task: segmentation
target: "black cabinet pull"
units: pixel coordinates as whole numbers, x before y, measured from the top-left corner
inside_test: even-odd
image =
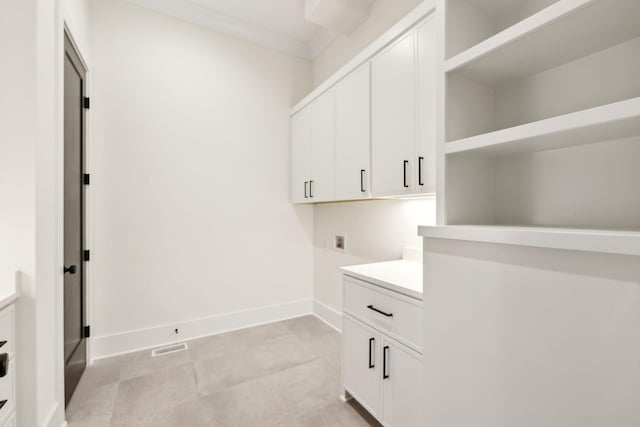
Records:
[[[312,185],[314,181],[312,180],[310,181],[309,182],[309,197],[312,198],[313,198],[312,189]]]
[[[372,344],[376,343],[375,342],[375,338],[370,338],[369,341],[369,369],[375,368],[375,365],[372,360]]]
[[[408,188],[409,186],[407,182],[407,168],[409,161],[405,160],[403,162],[403,184],[405,188]]]
[[[4,377],[7,375],[9,367],[9,357],[8,353],[2,353],[4,354],[0,354],[0,378]]]
[[[423,186],[424,184],[422,178],[422,166],[424,159],[424,157],[418,157],[418,185]]]
[[[308,181],[305,181],[304,184],[304,195],[305,199],[308,198],[307,191],[307,189]]]
[[[0,409],[1,409],[7,404],[8,400],[5,399],[5,400],[0,401]]]
[[[383,315],[387,317],[393,317],[393,314],[391,313],[387,313],[376,308],[372,305],[368,305],[367,308],[378,313]]]
[[[361,192],[365,192],[364,183],[364,175],[365,171],[363,168],[361,171],[361,177],[360,175],[361,181]]]
[[[383,379],[388,379],[389,377],[389,375],[387,371],[387,353],[389,349],[389,346],[384,346],[383,351]]]
[[[71,265],[68,267],[64,266],[63,271],[65,274],[68,273],[74,275],[72,274],[76,274],[77,269],[76,265]]]

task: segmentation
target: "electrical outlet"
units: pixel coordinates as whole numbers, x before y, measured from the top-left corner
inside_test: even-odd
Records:
[[[346,248],[346,240],[345,236],[341,235],[335,235],[334,237],[334,241],[333,248],[338,251],[344,252]]]

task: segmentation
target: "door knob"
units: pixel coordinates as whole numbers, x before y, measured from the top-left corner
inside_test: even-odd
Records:
[[[71,265],[68,267],[64,266],[64,271],[65,275],[67,273],[72,274],[76,274],[76,265]]]

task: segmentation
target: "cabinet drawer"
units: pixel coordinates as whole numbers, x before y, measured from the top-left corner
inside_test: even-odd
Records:
[[[12,414],[15,410],[15,366],[14,368],[15,359],[11,359],[9,363],[9,368],[6,376],[1,378],[0,379],[0,402],[6,400],[6,402],[0,409],[0,425],[6,421],[10,414]]]
[[[344,311],[390,336],[421,352],[422,348],[422,306],[421,302],[350,277],[344,275]]]
[[[0,312],[0,342],[5,341],[7,342],[0,347],[0,353],[8,353],[11,357],[14,353],[14,319],[15,315],[13,306],[9,306]]]

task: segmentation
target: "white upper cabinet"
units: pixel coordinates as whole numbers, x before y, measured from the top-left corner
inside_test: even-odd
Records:
[[[417,167],[413,168],[415,192],[420,193],[434,193],[436,189],[436,64],[437,57],[436,52],[437,47],[436,40],[436,20],[431,17],[417,27],[417,122],[416,120],[417,130],[415,145]]]
[[[309,203],[332,200],[334,196],[334,107],[333,91],[329,91],[293,116],[291,121],[291,198],[293,203]]]
[[[430,17],[372,60],[372,192],[374,196],[381,196],[435,192],[435,171],[436,155],[435,151],[436,111],[436,30],[434,17]]]
[[[366,63],[343,80],[335,87],[335,196],[337,200],[345,200],[369,197],[369,179],[371,175],[370,164],[370,64]]]
[[[416,88],[415,75],[415,34],[412,30],[372,60],[372,195],[377,196],[397,195],[411,192],[412,176],[412,167],[415,167],[414,154]]]
[[[311,177],[309,181],[309,198],[314,202],[334,200],[334,100],[333,91],[328,91],[316,100],[311,106]]]
[[[301,203],[310,202],[308,185],[311,175],[311,108],[307,107],[296,114],[291,118],[291,199],[293,203]]]
[[[294,108],[292,119],[292,203],[306,203],[363,199],[374,197],[403,195],[435,192],[436,170],[436,34],[433,13],[424,18],[416,17],[403,33],[395,29],[393,35],[384,35],[385,45],[381,45],[364,63],[360,62],[351,71],[341,71],[341,77],[330,84],[323,85]],[[427,5],[415,9],[426,13]]]

